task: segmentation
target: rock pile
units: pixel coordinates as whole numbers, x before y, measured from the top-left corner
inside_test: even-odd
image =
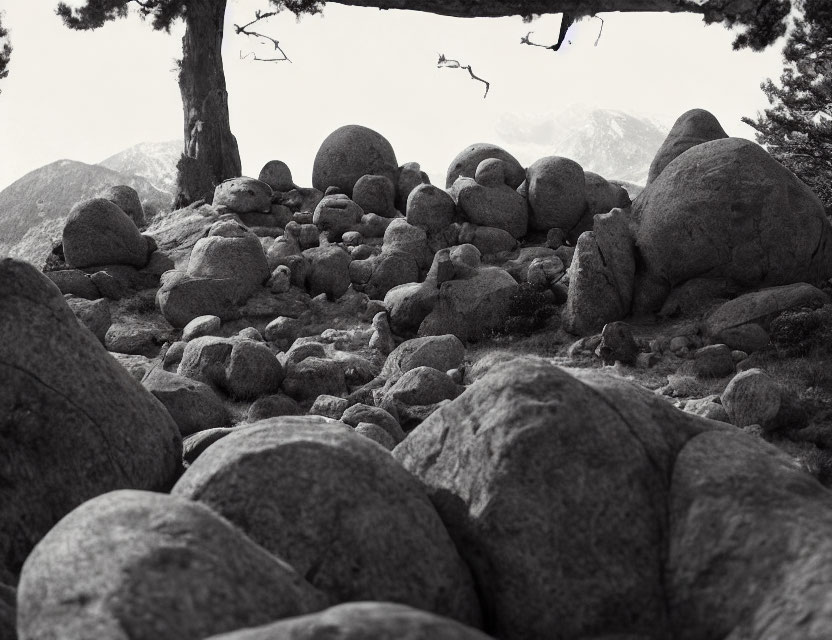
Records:
[[[161,216],[142,234],[142,206],[122,187],[74,207],[63,234],[63,264],[43,275],[21,261],[0,261],[0,370],[5,373],[0,391],[0,638],[42,639],[133,638],[505,638],[824,638],[831,626],[832,503],[826,489],[760,437],[801,426],[800,405],[760,362],[772,339],[789,331],[784,314],[806,314],[829,303],[823,284],[832,273],[830,227],[811,192],[755,144],[727,137],[711,115],[698,109],[681,116],[655,160],[649,185],[633,204],[624,190],[565,157],[548,156],[525,168],[503,148],[478,143],[460,152],[447,171],[445,189],[431,185],[417,163],[399,165],[392,147],[378,132],[352,124],[327,136],[316,157],[311,188],[299,187],[286,163],[273,159],[255,178],[235,178],[216,186],[213,202]],[[565,353],[573,362],[597,357],[615,373],[560,368],[538,356],[476,348],[490,340],[505,344],[540,328],[560,343],[583,334]],[[685,410],[624,380],[621,374],[675,362],[663,392]],[[632,314],[673,324],[669,335],[644,337]]]

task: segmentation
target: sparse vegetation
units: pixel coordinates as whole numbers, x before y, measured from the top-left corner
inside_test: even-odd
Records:
[[[504,326],[504,331],[511,334],[527,335],[544,327],[551,318],[556,315],[557,307],[553,304],[554,298],[551,291],[536,288],[527,283],[523,283],[512,297],[510,306],[509,317]]]

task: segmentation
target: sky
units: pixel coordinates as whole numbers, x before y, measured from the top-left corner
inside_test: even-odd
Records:
[[[753,139],[753,130],[739,121],[743,115],[752,116],[767,105],[760,82],[781,75],[781,42],[761,53],[731,50],[734,34],[719,25],[705,26],[699,15],[605,13],[603,32],[595,45],[602,22],[588,18],[569,29],[568,43],[558,52],[519,44],[530,29],[534,42],[554,43],[561,17],[546,15],[527,25],[520,18],[460,19],[408,11],[385,11],[328,4],[322,15],[296,19],[287,11],[256,27],[277,39],[293,63],[256,63],[250,54],[270,55],[269,45],[234,34],[233,25],[250,21],[256,9],[268,9],[266,0],[229,0],[223,51],[232,130],[238,139],[244,174],[256,177],[264,163],[276,158],[289,164],[296,184],[310,186],[313,158],[325,136],[344,124],[360,124],[374,129],[391,141],[399,163],[418,161],[436,183],[444,183],[444,171],[458,152],[474,142],[493,142],[514,153],[525,166],[537,159],[541,147],[512,140],[512,129],[533,130],[563,108],[577,104],[590,108],[611,108],[655,119],[669,127],[678,115],[694,107],[711,110],[729,134]],[[14,47],[9,77],[0,83],[0,190],[33,169],[62,158],[95,164],[135,143],[182,139],[182,107],[174,69],[185,27],[180,22],[166,35],[134,15],[92,32],[70,32],[54,14],[55,0],[3,0],[0,4]],[[492,83],[487,98],[483,99],[483,84],[470,79],[465,71],[437,68],[439,53],[472,66],[475,73]]]

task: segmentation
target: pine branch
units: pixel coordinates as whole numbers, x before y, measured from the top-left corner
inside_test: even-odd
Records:
[[[437,68],[452,68],[466,70],[469,72],[471,79],[481,82],[485,84],[485,91],[483,97],[485,99],[490,88],[490,83],[484,79],[474,74],[471,65],[467,65],[463,66],[458,60],[451,59],[447,59],[444,54],[440,54],[437,64]]]
[[[280,11],[262,12],[258,9],[255,13],[255,18],[242,26],[235,24],[234,27],[236,35],[244,35],[261,39],[272,43],[274,49],[280,53],[282,57],[262,58],[253,52],[249,54],[244,55],[240,52],[240,58],[243,59],[250,57],[255,61],[270,62],[279,62],[286,61],[290,63],[292,62],[281,48],[278,40],[264,34],[254,31],[250,31],[249,27],[261,21],[277,15]]]

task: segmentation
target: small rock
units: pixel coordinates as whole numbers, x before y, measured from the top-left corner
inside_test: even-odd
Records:
[[[282,394],[276,394],[259,398],[251,404],[248,411],[246,421],[251,422],[273,417],[302,415],[304,413],[300,406],[289,396]]]
[[[194,338],[214,334],[220,329],[222,322],[220,318],[214,315],[203,315],[195,318],[188,323],[184,328],[182,334],[182,340],[186,342]]]
[[[52,271],[44,274],[57,285],[62,294],[71,294],[80,298],[91,300],[95,300],[102,297],[98,289],[87,274],[82,271],[75,269],[65,269],[67,270]]]
[[[247,340],[242,340],[235,343],[230,354],[225,372],[223,388],[234,398],[240,400],[252,400],[262,395],[276,392],[284,378],[285,374],[282,366],[276,357],[264,343]]]
[[[226,180],[217,185],[214,192],[213,206],[225,206],[235,213],[244,213],[255,212],[270,213],[272,197],[272,189],[267,183],[247,177],[241,177]]]
[[[347,408],[339,419],[350,426],[356,427],[361,423],[372,423],[381,427],[391,436],[396,445],[403,440],[405,435],[397,419],[389,412],[383,408],[361,403],[357,403]]]
[[[136,226],[140,228],[145,225],[145,216],[139,196],[136,190],[127,185],[118,185],[110,187],[103,192],[100,197],[108,200],[120,208],[126,214],[131,218]]]
[[[628,364],[634,364],[639,350],[629,325],[620,321],[605,324],[601,333],[601,340],[596,352],[606,365],[611,365],[618,361]]]
[[[271,187],[273,191],[286,192],[295,188],[292,178],[292,174],[290,168],[283,162],[279,160],[271,160],[264,165],[259,174],[258,180],[267,184]]]
[[[219,398],[208,385],[156,367],[141,382],[166,408],[176,423],[183,437],[203,430],[227,426],[229,419],[227,411]]]
[[[91,331],[102,344],[104,345],[107,333],[112,323],[108,302],[104,299],[92,300],[88,300],[81,298],[68,298],[67,303],[80,323]]]
[[[765,431],[771,426],[781,406],[781,391],[779,385],[763,370],[756,368],[752,368],[738,374],[729,382],[722,395],[722,404],[725,408],[732,424],[741,427],[759,423]]]
[[[695,352],[693,358],[693,370],[695,374],[700,377],[711,378],[718,378],[733,374],[735,363],[733,359],[731,350],[726,344],[715,344],[703,347]]]
[[[392,218],[397,215],[394,202],[395,196],[395,185],[388,177],[381,175],[363,175],[355,184],[353,190],[353,200],[364,212],[377,214],[383,217]]]
[[[393,450],[397,443],[389,433],[382,427],[376,424],[367,422],[361,422],[355,428],[355,432],[379,444],[389,451]]]
[[[347,390],[343,369],[338,363],[330,359],[315,357],[309,357],[288,368],[286,377],[283,382],[283,390],[294,399],[301,401],[315,398],[322,394],[338,396],[345,395]]]

